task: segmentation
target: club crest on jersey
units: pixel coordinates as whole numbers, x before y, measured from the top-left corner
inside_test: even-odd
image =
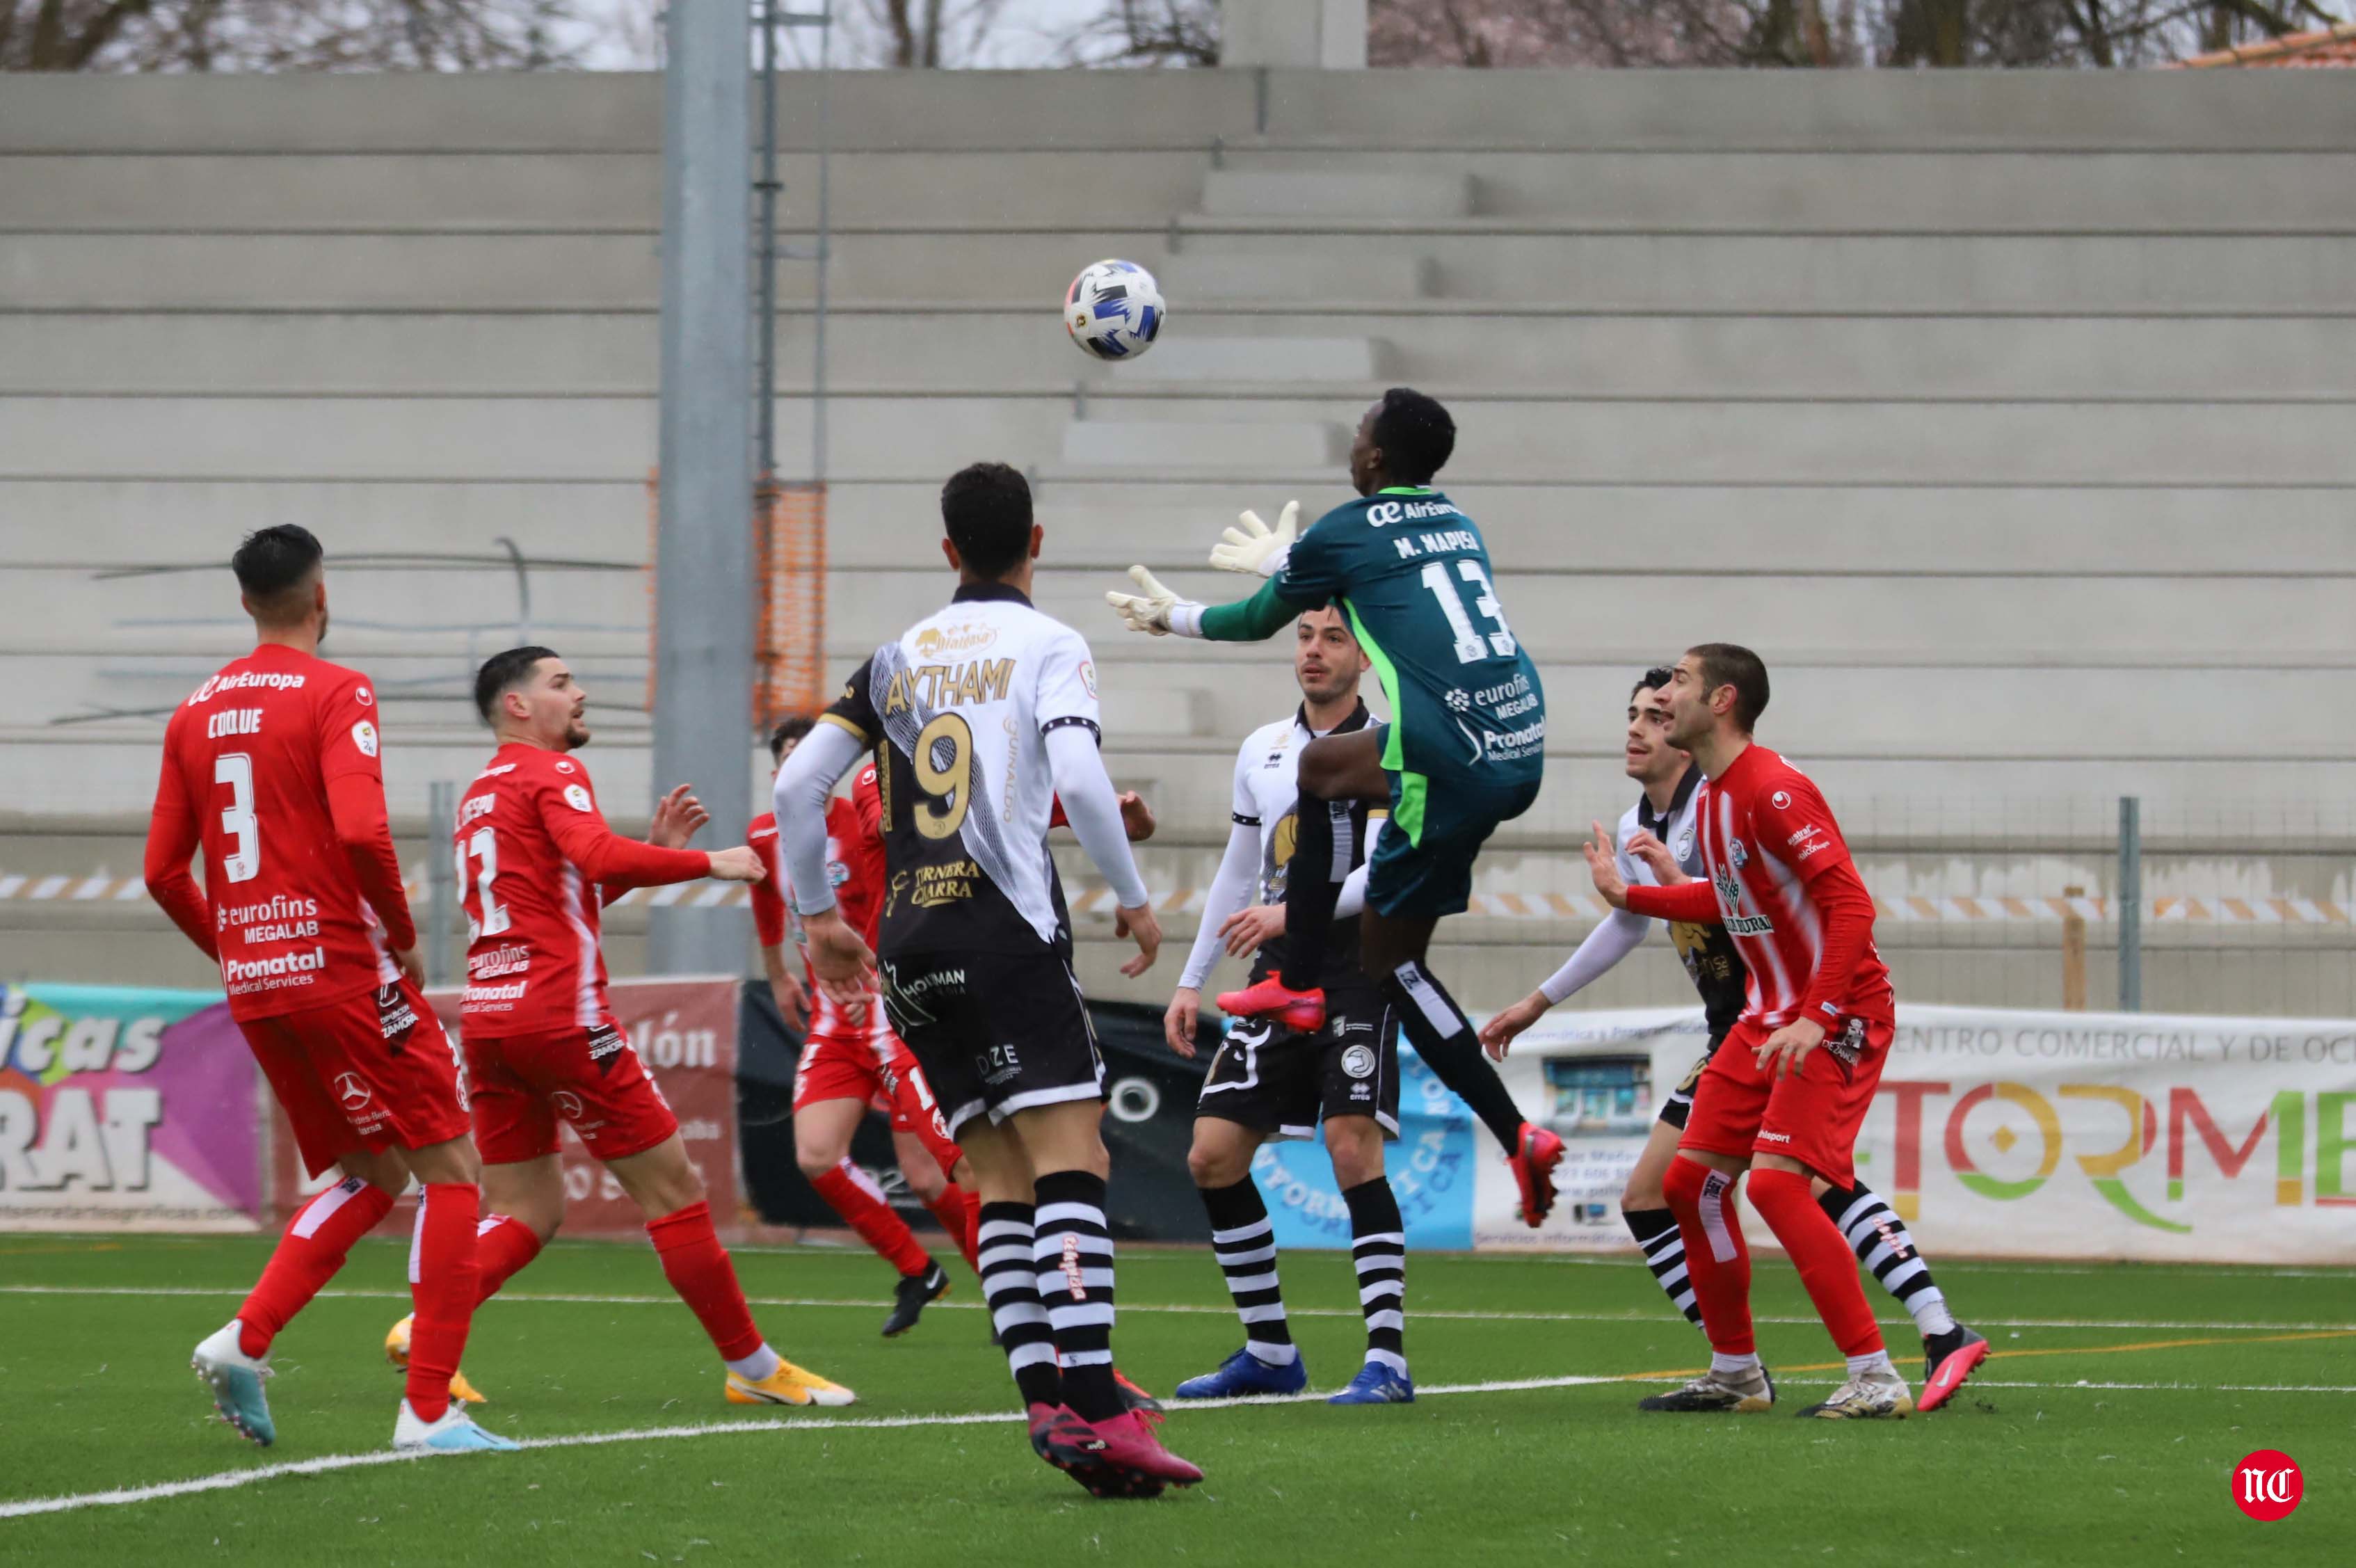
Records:
[[[1749,857],[1747,848],[1738,837],[1729,841],[1729,856],[1734,869],[1738,871],[1747,867]]]

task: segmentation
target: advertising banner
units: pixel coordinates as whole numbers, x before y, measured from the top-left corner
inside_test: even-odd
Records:
[[[0,1229],[59,1230],[252,1230],[262,1206],[259,1071],[218,993],[37,983],[0,987]]]
[[[1407,1245],[1415,1250],[1466,1250],[1473,1245],[1475,1122],[1470,1111],[1435,1079],[1403,1041],[1398,1049],[1400,1074],[1400,1138],[1386,1147],[1386,1171],[1406,1222]],[[1319,1248],[1347,1250],[1353,1241],[1348,1212],[1323,1142],[1266,1143],[1256,1154],[1252,1169],[1273,1223],[1275,1243],[1283,1249]]]
[[[1928,1251],[1962,1255],[2346,1265],[2356,1254],[2356,1022],[2050,1012],[1901,1004],[1891,1054],[1857,1147],[1858,1179],[1883,1194]],[[1554,1015],[1517,1042],[1506,1076],[1516,1100],[1574,1144],[1558,1185],[1563,1199],[1546,1230],[1522,1228],[1494,1145],[1483,1135],[1475,1241],[1482,1246],[1621,1247],[1615,1175],[1632,1165],[1660,1100],[1687,1069],[1703,1040],[1697,1009]]]
[[[682,1143],[707,1187],[712,1213],[723,1232],[735,1224],[738,1209],[734,1087],[736,982],[724,976],[616,982],[610,986],[610,1002],[623,1034],[669,1104],[680,1125]],[[571,1238],[641,1236],[645,1219],[614,1179],[592,1158],[560,1114],[559,1155],[568,1195],[563,1234]],[[333,1179],[306,1180],[283,1118],[274,1108],[274,1205],[282,1216]],[[427,993],[454,1045],[458,1041],[458,991],[454,988]],[[412,1196],[397,1207],[377,1233],[405,1232],[413,1220]]]

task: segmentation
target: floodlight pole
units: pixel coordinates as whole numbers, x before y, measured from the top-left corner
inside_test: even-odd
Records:
[[[656,675],[659,698],[653,715],[652,792],[690,782],[712,817],[706,843],[741,843],[750,814],[754,577],[751,528],[753,440],[748,227],[750,37],[743,12],[723,0],[673,0],[667,12],[665,91]],[[749,957],[742,907],[701,907],[691,898],[651,910],[648,967],[657,973],[741,973]]]

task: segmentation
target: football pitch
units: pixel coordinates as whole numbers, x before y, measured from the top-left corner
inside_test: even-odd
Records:
[[[1838,1381],[1838,1360],[1780,1259],[1759,1262],[1760,1346],[1783,1391],[1776,1413],[1746,1417],[1644,1416],[1634,1401],[1706,1363],[1704,1347],[1633,1262],[1455,1255],[1410,1257],[1408,1348],[1422,1396],[1414,1406],[1331,1410],[1319,1402],[1172,1410],[1164,1440],[1208,1471],[1204,1486],[1150,1502],[1098,1502],[1031,1456],[969,1274],[902,1340],[879,1339],[889,1272],[866,1253],[816,1247],[738,1253],[742,1279],[773,1344],[860,1393],[849,1410],[793,1412],[725,1406],[712,1351],[642,1246],[557,1243],[477,1317],[465,1369],[491,1399],[481,1419],[527,1445],[519,1455],[394,1458],[385,1447],[400,1388],[380,1343],[406,1304],[403,1246],[370,1241],[277,1343],[276,1447],[255,1451],[220,1424],[186,1362],[195,1341],[227,1319],[265,1258],[268,1239],[11,1237],[0,1237],[0,1557],[22,1563],[255,1559],[288,1563],[855,1563],[943,1564],[1150,1561],[1305,1564],[1412,1562],[2002,1563],[2345,1561],[2356,1526],[2356,1311],[2348,1272],[2115,1265],[2046,1267],[1939,1262],[1940,1283],[1997,1353],[1948,1410],[1896,1423],[1804,1423],[1789,1415]],[[1159,1394],[1241,1342],[1206,1251],[1125,1248],[1116,1346],[1123,1369]],[[1313,1388],[1332,1391],[1355,1370],[1363,1340],[1347,1254],[1295,1254],[1281,1268]],[[2228,1494],[2236,1462],[2259,1449],[2285,1451],[2304,1469],[2305,1501],[2279,1523],[2245,1520]],[[1901,1365],[1919,1341],[1878,1297]]]

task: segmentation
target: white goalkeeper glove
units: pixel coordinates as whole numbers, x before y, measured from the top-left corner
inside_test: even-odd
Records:
[[[1179,597],[1142,564],[1133,564],[1128,574],[1142,593],[1135,595],[1108,591],[1106,595],[1107,603],[1119,614],[1129,629],[1158,636],[1173,634],[1198,637],[1203,605]]]
[[[1290,500],[1284,507],[1276,528],[1272,532],[1253,510],[1245,510],[1238,518],[1239,527],[1224,530],[1223,542],[1214,547],[1208,559],[1213,568],[1271,577],[1281,570],[1297,535],[1298,500]]]

